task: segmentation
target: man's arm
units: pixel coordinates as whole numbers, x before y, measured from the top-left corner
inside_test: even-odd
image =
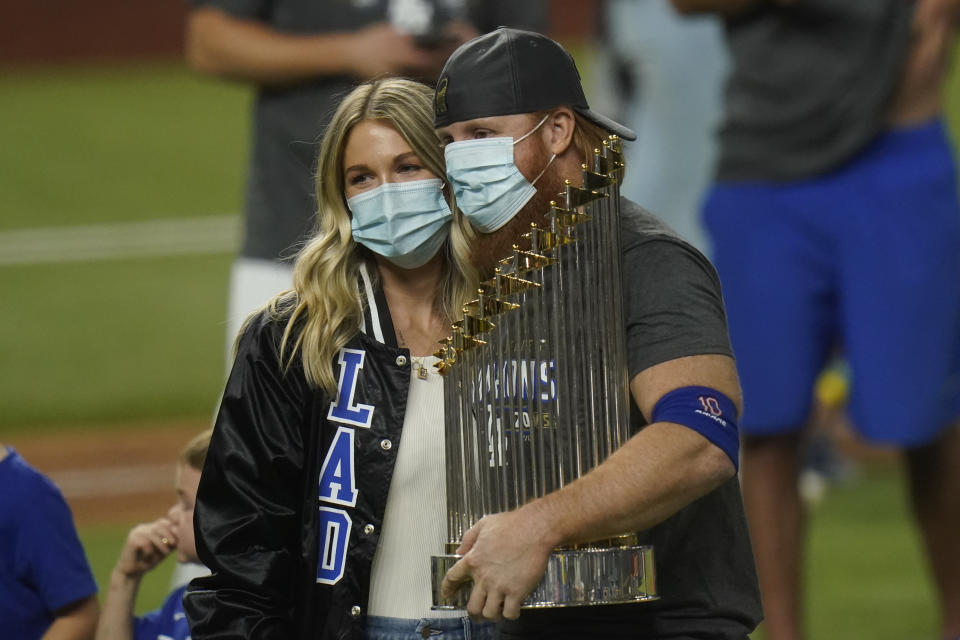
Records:
[[[263,85],[287,85],[316,77],[332,75],[349,75],[365,81],[386,74],[403,73],[420,74],[439,69],[449,52],[445,49],[429,50],[416,47],[414,39],[382,22],[356,31],[324,34],[297,34],[281,32],[257,20],[237,17],[217,8],[201,7],[192,10],[188,18],[186,36],[186,57],[189,65],[197,71]]]
[[[40,640],[93,640],[100,609],[96,594],[94,594],[57,611],[53,623]]]
[[[446,575],[443,589],[448,595],[464,580],[472,579],[474,584],[468,607],[469,614],[490,619],[518,617],[523,600],[541,579],[550,552],[559,545],[605,538],[655,526],[694,500],[708,493],[736,474],[732,461],[722,450],[695,431],[677,424],[661,422],[648,425],[590,473],[560,490],[528,503],[513,511],[485,517],[466,534],[458,553],[466,554]],[[680,358],[649,367],[631,380],[631,394],[644,415],[650,416],[657,401],[668,392],[685,386],[706,386],[726,394],[740,408],[741,396],[733,360],[724,355],[701,355]]]
[[[960,13],[960,0],[915,0],[914,18],[912,26],[913,38],[890,111],[890,119],[895,125],[908,126],[928,121],[942,111],[943,101],[943,89],[947,76]]]

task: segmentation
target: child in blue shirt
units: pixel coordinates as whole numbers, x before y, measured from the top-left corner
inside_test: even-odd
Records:
[[[137,618],[133,614],[136,595],[143,576],[175,551],[180,562],[198,562],[193,533],[193,512],[199,481],[211,434],[209,430],[195,436],[180,454],[176,476],[177,500],[166,515],[152,522],[138,525],[131,530],[111,575],[110,584],[96,636],[96,640],[190,640],[190,631],[184,613],[182,600],[185,587],[178,588],[169,595],[160,609]]]

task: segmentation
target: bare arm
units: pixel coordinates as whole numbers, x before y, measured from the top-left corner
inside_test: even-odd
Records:
[[[559,492],[546,496],[539,507],[554,532],[552,546],[614,536],[627,532],[647,529],[661,522],[689,503],[711,491],[735,474],[733,464],[723,451],[689,428],[675,424],[662,422],[649,425],[585,477],[569,486],[570,491]],[[740,391],[733,360],[727,356],[703,355],[672,360],[652,367],[638,374],[631,383],[632,396],[645,416],[650,416],[657,401],[668,392],[681,387],[696,385],[711,387],[730,397],[740,410]]]
[[[175,549],[177,541],[170,520],[164,517],[151,523],[138,525],[131,530],[111,575],[109,587],[100,621],[96,628],[96,640],[133,640],[133,611],[138,590],[144,574],[154,568]]]
[[[257,20],[239,18],[216,8],[202,7],[193,10],[188,17],[186,37],[186,57],[189,65],[197,71],[263,85],[287,85],[316,77],[332,75],[348,75],[364,80],[386,74],[407,73],[416,75],[439,69],[448,54],[448,50],[427,50],[416,47],[413,38],[384,23],[375,24],[354,32],[319,34],[298,34],[281,32]]]
[[[57,611],[54,621],[40,640],[90,640],[94,638],[94,632],[96,628],[99,611],[99,603],[95,594]]]
[[[587,541],[650,528],[698,498],[712,491],[736,473],[732,463],[723,451],[692,430],[673,423],[651,423],[604,462],[582,478],[564,488],[513,511],[484,518],[466,534],[458,552],[466,555],[447,574],[443,587],[449,594],[464,580],[473,579],[474,587],[468,606],[468,613],[490,619],[518,617],[520,604],[541,578],[550,551],[558,545]],[[643,413],[648,417],[659,398],[673,389],[694,385],[712,387],[730,397],[739,408],[741,395],[732,358],[716,354],[681,358],[653,366],[637,375],[631,383],[632,396]]]
[[[949,68],[950,58],[960,13],[960,0],[915,0],[912,42],[891,108],[890,119],[894,124],[903,125],[917,124],[933,118],[942,110],[943,90]]]

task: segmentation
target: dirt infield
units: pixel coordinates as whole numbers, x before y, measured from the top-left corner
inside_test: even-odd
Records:
[[[209,426],[208,420],[192,420],[130,425],[129,429],[112,426],[108,429],[73,429],[35,435],[21,433],[5,438],[4,443],[13,446],[22,457],[53,480],[65,495],[79,526],[128,523],[151,520],[164,513],[174,500],[174,472],[178,453],[191,437]]]

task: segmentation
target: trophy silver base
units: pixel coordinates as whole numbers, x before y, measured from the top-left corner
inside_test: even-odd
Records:
[[[521,609],[533,609],[630,603],[657,600],[653,548],[648,545],[611,548],[559,549],[551,554],[542,580],[522,605]],[[443,555],[431,557],[431,581],[434,610],[452,610],[465,609],[470,596],[471,584],[467,582],[452,598],[441,598],[440,589],[445,573],[462,556],[454,555]]]

